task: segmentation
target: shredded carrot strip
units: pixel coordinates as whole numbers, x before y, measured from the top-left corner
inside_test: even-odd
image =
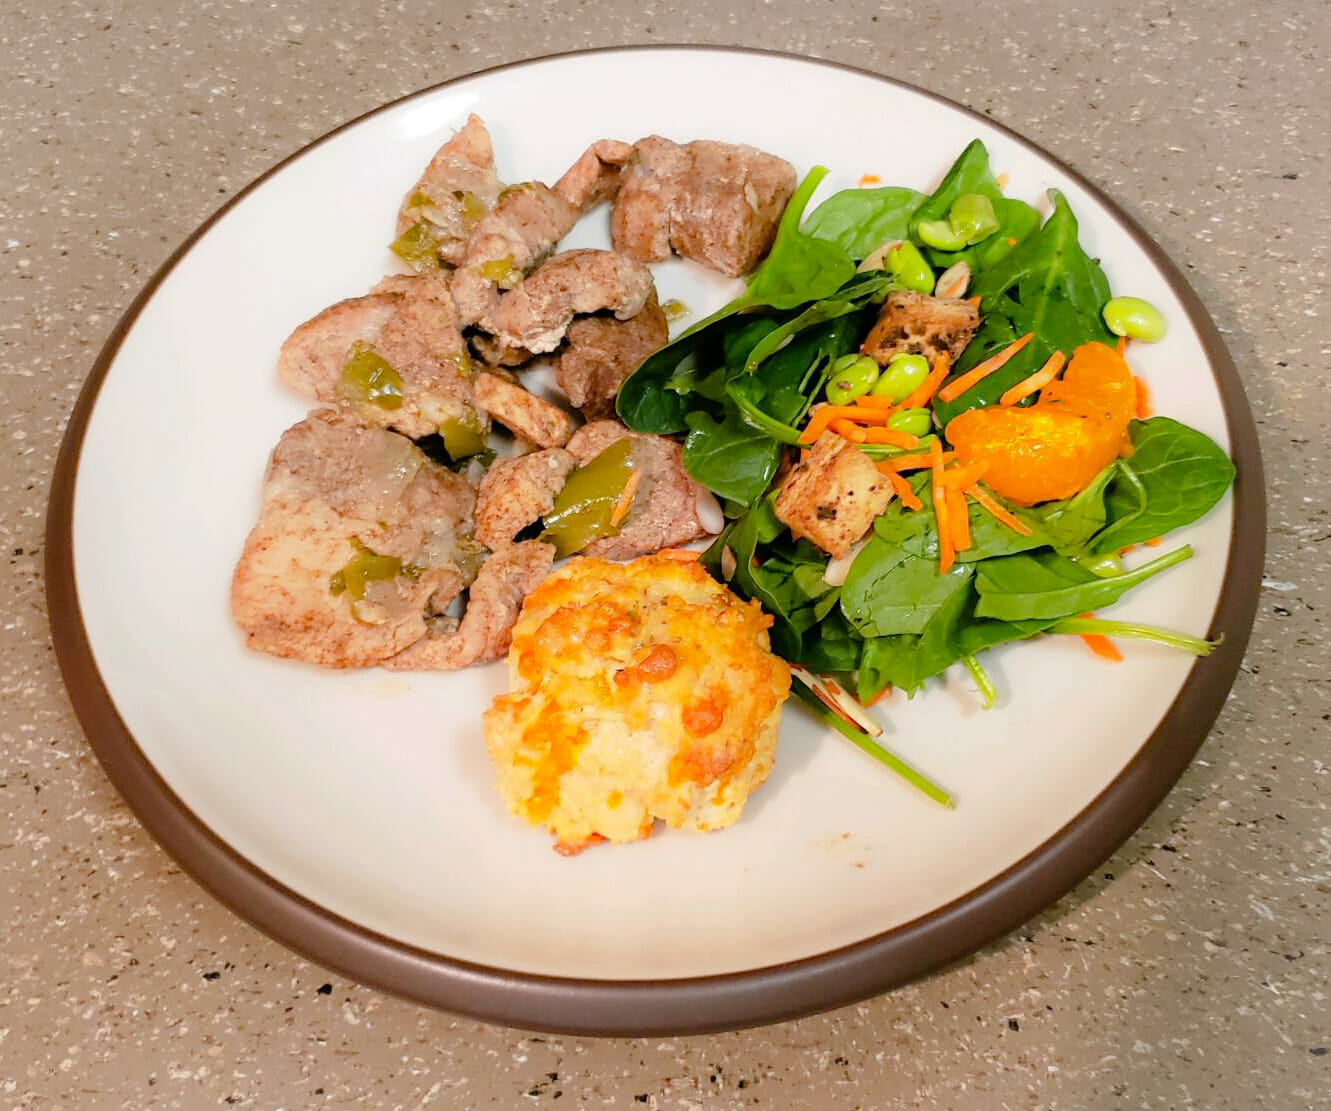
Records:
[[[1144,541],[1145,546],[1153,548],[1159,546],[1161,542],[1161,537],[1156,537]]]
[[[1016,246],[1018,241],[1012,237],[1008,237],[1006,241],[1008,247],[1010,248]]]
[[[628,477],[622,492],[609,518],[609,524],[613,527],[621,523],[628,513],[637,489],[641,482],[642,474],[641,470],[633,470]]]
[[[923,408],[929,403],[949,372],[951,360],[947,354],[940,354],[935,359],[930,373],[919,387],[899,403],[897,409],[902,410]]]
[[[939,574],[946,574],[956,561],[949,518],[949,509],[946,499],[946,491],[942,481],[943,459],[940,443],[936,440],[930,446],[930,457],[932,473],[932,497],[937,527],[939,555]]]
[[[1116,551],[1120,557],[1129,553],[1136,549],[1136,545],[1128,545]]]
[[[834,713],[861,733],[865,732],[862,726],[851,717],[849,713],[840,706],[817,684],[810,684],[811,688],[816,696]]]
[[[1119,336],[1116,343],[1116,352],[1121,357],[1123,357],[1126,346],[1126,336]]]
[[[700,558],[701,552],[686,549],[672,548],[666,548],[657,552],[657,555],[663,558],[682,562],[695,561]]]
[[[845,418],[839,418],[832,421],[829,425],[830,430],[834,432],[853,443],[863,443],[866,439],[866,432],[856,424]]]
[[[971,537],[968,510],[964,495],[959,488],[948,487],[945,492],[952,544],[956,552],[967,551],[971,546]]]
[[[978,295],[975,295],[966,299],[967,303],[978,308],[982,301],[982,296]]]
[[[864,424],[885,424],[888,418],[886,413],[878,410],[853,406],[820,405],[814,408],[809,420],[799,439],[800,444],[813,444],[834,420],[845,419]]]
[[[1101,634],[1081,634],[1081,638],[1094,654],[1104,659],[1114,662],[1121,662],[1123,658],[1121,653],[1108,637]],[[1091,619],[1095,615],[1089,613],[1080,615],[1084,619]]]
[[[961,465],[944,471],[942,481],[947,489],[964,490],[975,484],[988,468],[988,461],[982,461],[967,465]]]
[[[866,394],[856,400],[855,405],[860,408],[878,411],[884,411],[896,408],[897,403],[888,397]]]
[[[889,684],[866,702],[859,699],[861,706],[870,707],[874,706],[886,698],[890,698],[893,692],[893,686]]]
[[[1066,359],[1061,352],[1055,351],[1040,369],[1012,387],[1001,395],[999,402],[1001,406],[1009,407],[1014,405],[1051,382],[1062,369]]]
[[[877,174],[865,174],[860,177],[858,184],[864,186],[874,184],[880,184],[882,179]]]
[[[1153,407],[1151,393],[1147,383],[1141,376],[1134,376],[1136,391],[1136,415],[1139,420],[1149,419],[1153,414]]]
[[[880,461],[879,468],[886,473],[898,472],[924,468],[932,465],[932,458],[930,453],[921,453],[897,455]],[[955,459],[955,452],[944,452],[943,456],[944,462],[950,462]]]
[[[975,499],[978,504],[998,520],[1009,528],[1021,535],[1026,536],[1031,535],[1032,531],[1028,525],[997,502],[981,487],[976,485],[964,491]]]
[[[916,496],[905,477],[894,471],[888,471],[887,476],[896,494],[907,509],[918,510],[922,509],[922,501]]]
[[[1005,172],[1000,174],[996,177],[995,182],[996,186],[1000,189],[1005,188],[1010,179],[1009,175]]]
[[[1034,333],[1027,333],[966,373],[949,383],[938,391],[938,398],[944,402],[950,402],[971,388],[985,377],[999,369],[1030,342],[1034,337]]]
[[[863,430],[864,442],[873,443],[882,443],[906,449],[917,447],[919,442],[918,437],[908,433],[884,427],[877,427]]]

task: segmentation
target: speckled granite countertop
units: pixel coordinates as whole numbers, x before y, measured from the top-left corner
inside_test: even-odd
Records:
[[[1328,252],[1331,248],[1331,121],[1326,82],[1331,26],[1325,4],[1031,2],[913,5],[763,3],[490,5],[128,1],[7,5],[0,12],[6,63],[0,114],[0,365],[4,388],[0,522],[10,575],[0,606],[0,1108],[396,1107],[643,1106],[651,1108],[1230,1108],[1331,1106],[1331,1025],[1327,947],[1331,931],[1331,815],[1327,810],[1331,698],[1325,626],[1331,529],[1325,502]],[[1268,465],[1271,533],[1263,596],[1251,648],[1229,703],[1198,759],[1160,810],[1101,870],[1038,919],[965,963],[883,999],[797,1022],[726,1036],[607,1041],[530,1035],[439,1015],[336,978],[272,943],[215,903],[156,848],[118,798],[88,750],[63,692],[48,638],[40,572],[46,490],[61,434],[81,381],[122,310],[171,249],[227,196],[308,140],[386,100],[467,71],[552,50],[632,42],[689,40],[777,47],[844,61],[917,82],[1017,128],[1106,187],[1186,270],[1228,339],[1256,413]]]

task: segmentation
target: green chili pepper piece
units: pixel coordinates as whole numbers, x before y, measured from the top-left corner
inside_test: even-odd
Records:
[[[329,589],[334,596],[345,593],[354,601],[364,600],[367,584],[380,581],[389,581],[401,575],[414,579],[419,577],[421,569],[412,565],[403,565],[401,558],[377,554],[355,536],[349,539],[356,553],[343,567],[330,578]]]
[[[513,256],[509,255],[501,259],[479,264],[478,268],[481,276],[486,280],[502,289],[510,289],[516,286],[523,278],[522,272],[515,266]]]
[[[412,225],[390,244],[390,250],[399,257],[418,273],[439,268],[438,245],[427,222],[422,220]]]
[[[404,398],[402,379],[391,365],[366,344],[358,342],[354,344],[343,366],[341,374],[341,396],[349,401],[372,404],[386,410],[396,410],[402,406]]]
[[[445,450],[451,459],[456,461],[473,456],[485,450],[487,441],[487,432],[483,419],[475,410],[468,408],[461,416],[444,421],[439,427],[439,434],[443,438]]]
[[[595,540],[616,533],[620,524],[610,522],[634,468],[631,459],[632,441],[627,437],[611,444],[585,465],[572,472],[557,496],[552,510],[544,519],[545,528],[541,538],[555,544],[557,557],[562,558],[579,551]]]

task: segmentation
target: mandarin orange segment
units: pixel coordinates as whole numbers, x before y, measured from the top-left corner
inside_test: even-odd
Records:
[[[996,406],[964,412],[948,423],[945,434],[962,464],[985,463],[984,483],[1016,505],[1027,506],[1076,495],[1116,458],[1125,445],[1127,426],[1135,411],[1136,395],[1132,376],[1122,358],[1111,348],[1095,342],[1078,347],[1062,378],[1046,387],[1036,404],[1024,408]]]

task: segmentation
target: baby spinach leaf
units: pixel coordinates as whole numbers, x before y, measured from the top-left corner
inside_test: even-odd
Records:
[[[854,562],[842,590],[841,609],[852,626],[865,637],[875,637],[922,633],[938,609],[946,604],[955,593],[967,591],[975,565],[958,563],[945,574],[940,574],[936,559],[910,555],[899,549],[893,549],[874,536]]]
[[[769,331],[752,347],[744,364],[744,371],[752,374],[760,364],[798,336],[820,325],[855,313],[869,304],[881,301],[893,285],[893,279],[881,270],[855,276],[832,296],[814,302],[796,316]]]
[[[979,595],[975,610],[976,617],[988,617],[1010,622],[1068,616],[1098,609],[1111,604],[1130,588],[1191,556],[1191,549],[1185,546],[1131,571],[1100,578],[1071,560],[1052,552],[1026,553],[984,561],[977,569],[976,584]]]
[[[1133,455],[1120,463],[1120,474],[1110,486],[1107,501],[1112,523],[1095,539],[1096,551],[1109,551],[1153,539],[1198,520],[1215,505],[1234,481],[1234,466],[1222,449],[1203,433],[1164,416],[1144,421],[1133,421],[1128,430],[1133,446]]]
[[[873,638],[865,640],[857,684],[857,697],[866,702],[877,696],[888,684],[912,694],[928,679],[941,673],[964,654],[957,648],[957,634],[969,611],[974,596],[967,582],[967,589],[956,590],[933,614],[920,634]]]
[[[801,663],[812,671],[822,674],[834,672],[853,672],[858,668],[864,641],[851,627],[839,613],[832,612],[827,618],[805,633],[803,640]]]
[[[733,408],[727,408],[720,424],[705,411],[696,410],[687,414],[686,421],[690,430],[683,447],[683,461],[685,468],[694,479],[721,497],[747,505],[759,498],[768,487],[780,462],[780,444],[763,432],[746,423]]]
[[[1111,463],[1087,486],[1072,498],[1042,504],[1027,511],[1026,517],[1038,523],[1049,544],[1060,554],[1077,555],[1106,522],[1105,491],[1117,472],[1117,463]]]
[[[809,235],[834,242],[854,260],[858,262],[887,242],[906,239],[910,230],[912,216],[925,199],[924,195],[910,188],[889,186],[880,188],[859,188],[842,190],[824,201],[812,212],[803,228]]]

